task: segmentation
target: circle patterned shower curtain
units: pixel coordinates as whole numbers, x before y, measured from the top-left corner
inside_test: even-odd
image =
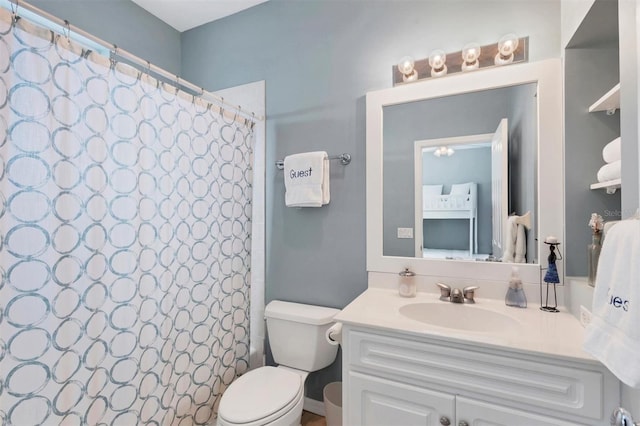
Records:
[[[65,38],[21,20],[13,28],[10,13],[0,12],[0,423],[11,425],[50,424],[205,424],[212,418],[220,394],[236,375],[246,370],[249,356],[249,289],[252,138],[250,127],[132,68],[82,50]]]

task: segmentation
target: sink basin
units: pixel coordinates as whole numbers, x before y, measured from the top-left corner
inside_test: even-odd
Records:
[[[453,329],[477,332],[485,332],[508,331],[517,328],[517,321],[509,316],[473,305],[457,304],[445,302],[437,303],[415,303],[402,306],[399,310],[400,314],[410,319],[436,326]]]

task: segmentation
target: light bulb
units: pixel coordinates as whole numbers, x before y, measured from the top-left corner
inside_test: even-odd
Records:
[[[443,76],[447,74],[446,55],[444,51],[440,50],[435,50],[430,54],[428,62],[431,68],[431,77],[438,77]]]
[[[440,157],[441,155],[439,147],[438,150],[437,148],[434,152],[434,154],[436,157]]]
[[[473,42],[465,45],[462,51],[462,58],[463,62],[461,67],[462,71],[469,71],[474,70],[479,68],[479,60],[481,49],[478,43]]]
[[[414,67],[415,63],[412,57],[408,56],[404,56],[400,61],[397,66],[398,69],[403,76],[403,81],[408,82],[417,80],[418,74]]]
[[[453,155],[455,151],[451,148],[447,148],[447,150],[446,148],[447,156],[451,156]]]
[[[519,41],[518,37],[514,34],[507,34],[500,39],[498,43],[498,52],[495,57],[494,62],[497,65],[503,65],[508,64],[513,62],[514,57],[514,53],[518,47]]]

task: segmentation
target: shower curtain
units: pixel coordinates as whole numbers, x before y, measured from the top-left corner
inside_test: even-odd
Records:
[[[228,115],[133,68],[81,49],[67,38],[21,20],[13,27],[10,13],[1,10],[0,23],[0,425],[55,424],[204,424],[211,420],[222,390],[247,367],[249,356],[249,289],[252,140],[251,124]]]

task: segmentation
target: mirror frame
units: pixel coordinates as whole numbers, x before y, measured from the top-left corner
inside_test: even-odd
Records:
[[[513,266],[518,266],[523,282],[539,284],[541,275],[540,266],[546,266],[547,249],[543,242],[546,236],[556,235],[562,243],[564,236],[564,203],[562,77],[561,60],[554,58],[531,63],[517,64],[432,79],[366,93],[366,186],[367,272],[397,273],[407,268],[419,275],[468,279],[481,279],[506,283]],[[538,236],[530,234],[530,238],[538,238],[538,264],[516,264],[508,263],[428,259],[391,256],[383,256],[383,108],[398,104],[517,85],[537,82],[538,114],[537,154],[538,158],[538,207],[537,224]],[[564,278],[563,262],[558,262],[558,274]]]

